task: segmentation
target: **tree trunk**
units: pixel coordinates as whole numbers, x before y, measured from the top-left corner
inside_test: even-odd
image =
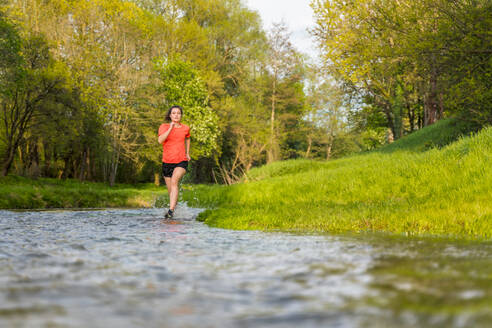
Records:
[[[71,152],[65,156],[64,157],[64,166],[61,177],[64,179],[69,178],[72,170],[72,162],[71,160],[72,154]]]
[[[331,158],[331,154],[334,138],[334,137],[330,135],[328,139],[327,147],[326,160],[329,160]]]
[[[392,113],[391,106],[387,104],[383,104],[384,112],[386,116],[387,121],[387,125],[390,130],[391,130],[392,138],[393,139],[396,134],[394,120]]]
[[[26,143],[25,143],[21,143],[23,144],[19,144],[18,149],[17,147],[18,159],[16,169],[17,172],[23,175],[25,175],[26,171],[26,167],[28,167],[27,145]],[[15,150],[14,152],[14,158],[15,156]],[[15,162],[16,161],[12,162],[15,163]]]
[[[29,151],[29,175],[34,178],[38,178],[39,176],[39,156],[38,145],[36,141],[35,141],[31,143]]]
[[[267,153],[267,163],[269,163],[273,162],[277,160],[276,147],[277,147],[276,142],[275,130],[274,126],[275,120],[275,116],[276,94],[276,79],[275,77],[273,81],[272,92],[271,114],[271,124],[270,128],[271,128],[270,144],[270,148],[268,152]]]
[[[103,180],[105,182],[109,182],[109,168],[108,170],[109,163],[108,165],[109,159],[108,160],[107,156],[104,156],[103,160],[102,158],[102,162]]]
[[[434,65],[431,68],[431,72],[429,84],[429,89],[424,106],[424,126],[430,125],[436,122],[438,117],[438,110],[439,104],[437,88],[437,72]]]
[[[86,180],[85,179],[87,163],[87,151],[88,150],[84,149],[82,155],[80,166],[79,180],[82,181]]]
[[[439,120],[443,118],[444,116],[444,96],[442,92],[440,92],[439,95],[439,108],[437,118]]]
[[[90,147],[88,147],[87,150],[87,175],[86,180],[91,181],[93,180],[94,172],[94,166],[92,156],[92,152],[90,151]]]
[[[74,156],[72,159],[72,168],[73,170],[72,177],[75,179],[79,177],[80,172],[79,168],[80,169],[78,158]]]
[[[51,177],[50,174],[51,164],[52,158],[52,154],[50,149],[50,145],[45,141],[43,141],[43,148],[44,156],[43,175],[46,177]]]
[[[3,163],[2,168],[2,176],[7,176],[14,158],[14,152],[10,149]]]
[[[3,162],[2,169],[2,176],[7,176],[12,164],[15,157],[15,153],[20,143],[20,138],[18,138],[14,141],[11,137],[7,145],[6,152],[6,156]]]
[[[312,145],[312,136],[310,135],[308,135],[308,146],[305,154],[305,158],[309,158]]]
[[[418,103],[417,121],[417,125],[418,129],[421,129],[423,126],[423,121],[422,110],[421,110],[424,105],[422,99],[419,97],[417,104]]]
[[[118,165],[117,163],[113,163],[111,166],[109,181],[110,188],[111,187],[113,187],[115,183],[116,176],[118,167]]]
[[[115,165],[112,165],[110,173],[109,182],[110,187],[113,187],[115,183],[116,176],[117,170],[117,164],[113,164]]]
[[[112,162],[110,166],[110,171],[109,184],[112,188],[114,186],[116,178],[119,161],[120,151],[119,146],[118,148],[115,152],[112,157]]]
[[[415,110],[407,103],[406,107],[407,107],[408,118],[410,127],[410,132],[413,132],[415,129]]]

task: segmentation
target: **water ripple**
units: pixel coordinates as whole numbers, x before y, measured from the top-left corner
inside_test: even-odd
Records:
[[[0,326],[33,327],[43,326],[96,327],[114,326],[125,327],[143,326],[150,327],[394,327],[428,326],[457,327],[486,327],[492,318],[489,310],[492,303],[492,245],[488,243],[459,243],[421,239],[391,238],[377,235],[353,236],[307,235],[212,229],[194,220],[200,210],[184,206],[177,211],[177,220],[170,221],[162,220],[162,209],[16,212],[0,211]]]

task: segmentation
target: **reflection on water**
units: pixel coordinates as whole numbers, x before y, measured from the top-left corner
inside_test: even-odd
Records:
[[[378,235],[352,236],[330,236],[234,231],[212,229],[193,219],[199,210],[183,207],[177,214],[178,220],[168,221],[162,219],[161,209],[85,211],[0,212],[0,326],[37,327],[41,326],[98,327],[110,326],[127,327],[321,327],[489,327],[492,317],[492,243],[462,243],[424,239],[397,238]]]

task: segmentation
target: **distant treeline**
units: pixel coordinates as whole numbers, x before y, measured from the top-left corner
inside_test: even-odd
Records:
[[[33,177],[73,178],[110,183],[154,181],[158,177],[161,149],[155,136],[169,106],[180,105],[184,108],[184,121],[192,127],[192,165],[189,180],[203,182],[234,183],[254,166],[289,158],[329,158],[376,147],[446,116],[459,114],[477,126],[492,123],[491,94],[491,5],[489,1],[357,1],[312,1],[317,24],[312,32],[323,51],[323,64],[317,68],[290,44],[285,24],[276,24],[268,32],[262,29],[258,13],[247,8],[242,0],[78,0],[5,0],[0,2],[0,155],[2,175],[11,173]]]
[[[315,13],[316,25],[312,32],[319,44],[327,72],[336,78],[346,95],[351,95],[355,102],[363,103],[362,109],[354,114],[360,117],[361,124],[372,125],[379,117],[391,131],[392,137],[396,139],[423,126],[431,124],[447,115],[454,115],[476,127],[492,124],[492,2],[488,0],[360,0],[356,1],[336,0],[312,0],[312,6]]]

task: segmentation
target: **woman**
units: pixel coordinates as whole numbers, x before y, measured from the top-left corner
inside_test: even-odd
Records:
[[[181,106],[172,106],[167,113],[165,119],[168,123],[160,124],[158,135],[158,142],[163,145],[162,167],[162,171],[167,187],[170,200],[169,211],[165,214],[165,218],[172,218],[177,204],[179,190],[178,188],[179,182],[186,172],[190,158],[189,154],[190,144],[190,130],[189,126],[180,123],[183,113]]]

